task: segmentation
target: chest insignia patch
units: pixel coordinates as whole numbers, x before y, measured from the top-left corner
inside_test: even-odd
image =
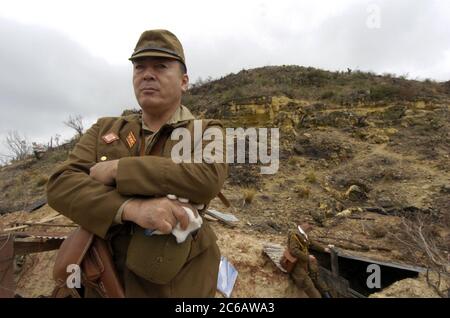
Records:
[[[116,134],[112,133],[109,133],[107,134],[103,136],[102,135],[102,139],[103,139],[105,143],[109,144],[116,140],[120,139],[119,138]]]
[[[132,148],[136,142],[136,138],[132,131],[130,131],[126,138],[126,140],[128,144],[129,148]]]

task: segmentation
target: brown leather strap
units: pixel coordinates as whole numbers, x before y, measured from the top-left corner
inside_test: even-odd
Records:
[[[227,208],[231,206],[231,203],[229,201],[222,192],[219,192],[217,196],[218,196],[221,201]]]
[[[94,289],[104,298],[125,298],[125,293],[121,284],[117,273],[115,267],[110,250],[106,241],[96,236],[88,253],[81,264],[83,271],[86,285]]]
[[[307,243],[305,243],[301,242],[297,235],[294,235],[295,238],[297,242],[298,242],[302,249],[302,251],[308,255],[309,255],[308,246],[307,248]]]
[[[82,283],[87,287],[95,289],[102,297],[115,298],[124,298],[125,294],[117,273],[114,264],[107,242],[94,234],[80,227],[70,234],[60,247],[54,266],[53,275],[56,282],[56,286],[52,297],[65,297],[70,296],[75,297],[79,297],[78,293],[73,289],[68,288],[66,284],[66,280],[69,274],[67,272],[67,265],[74,264],[80,265],[82,272]]]

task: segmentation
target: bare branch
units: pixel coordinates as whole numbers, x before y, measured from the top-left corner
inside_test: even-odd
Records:
[[[77,133],[79,137],[81,137],[83,133],[84,128],[83,126],[82,117],[83,116],[79,115],[74,116],[70,115],[68,120],[63,123],[70,128],[74,129]]]
[[[31,148],[28,142],[25,137],[20,134],[15,130],[13,131],[9,131],[5,139],[5,144],[9,150],[11,154],[10,157],[16,160],[21,160],[25,159],[28,154],[30,153],[31,149]]]
[[[425,264],[427,268],[427,273],[426,277],[428,285],[432,288],[443,298],[444,293],[441,289],[441,276],[450,277],[449,269],[450,267],[449,260],[446,254],[448,252],[446,247],[439,244],[439,238],[434,234],[430,216],[419,213],[413,220],[409,220],[404,217],[401,217],[402,227],[402,231],[393,235],[417,262],[419,261],[417,253],[419,253],[425,256],[425,260],[421,259]],[[429,276],[429,272],[437,273],[437,281],[432,281]]]

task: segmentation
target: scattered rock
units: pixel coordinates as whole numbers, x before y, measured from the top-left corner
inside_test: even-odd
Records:
[[[388,197],[381,197],[376,200],[378,205],[384,208],[390,208],[395,206],[396,204]]]
[[[268,221],[267,224],[267,225],[273,229],[278,232],[281,232],[283,229],[284,228],[280,225],[272,221]]]
[[[334,217],[336,214],[334,210],[332,209],[327,209],[325,212],[325,216],[331,218],[329,217]]]
[[[297,193],[300,198],[305,198],[309,197],[310,193],[310,191],[309,187],[298,185],[294,187],[294,192]]]
[[[440,192],[443,193],[450,193],[450,185],[445,184],[441,186]]]
[[[386,135],[382,133],[377,133],[373,134],[370,134],[368,137],[368,139],[374,143],[378,144],[382,144],[387,143],[390,141],[390,138]]]
[[[369,228],[369,232],[372,237],[375,238],[381,238],[385,237],[388,231],[384,225],[376,223]]]
[[[323,210],[327,210],[328,208],[328,204],[324,203],[320,203],[319,206],[320,209]]]
[[[229,174],[228,179],[229,183],[233,185],[237,185],[243,187],[259,187],[261,180],[260,168],[255,164],[229,164]]]
[[[363,211],[362,209],[358,207],[353,207],[355,208],[351,208],[345,209],[345,210],[341,212],[336,214],[336,217],[347,217],[352,215],[356,213],[362,213]]]
[[[385,108],[384,110],[373,112],[370,114],[375,118],[373,119],[381,120],[384,122],[388,121],[393,122],[393,121],[397,121],[402,118],[405,114],[407,109],[407,107],[403,105],[395,105]]]
[[[260,199],[264,201],[270,201],[268,202],[272,201],[272,196],[263,194],[264,195],[260,195],[259,198]]]
[[[262,233],[267,233],[278,234],[284,232],[282,231],[287,231],[287,229],[286,225],[282,225],[270,220],[271,221],[266,221],[254,223],[252,225],[253,229],[254,229],[261,232]],[[274,219],[271,213],[264,213],[264,214],[267,218],[268,219]]]
[[[407,108],[405,107],[407,106],[399,105],[394,105],[394,106],[387,107],[383,113],[383,118],[386,120],[397,120],[404,116]]]
[[[326,216],[324,211],[319,209],[315,209],[311,211],[310,210],[310,214],[314,221],[320,225],[321,227],[326,219]]]
[[[338,212],[340,212],[344,210],[344,207],[340,202],[336,201],[335,204],[335,210]]]
[[[359,186],[355,185],[351,185],[345,194],[345,196],[349,199],[353,201],[363,201],[367,199],[367,195]]]
[[[294,145],[293,149],[296,154],[316,159],[335,159],[337,158],[342,160],[346,158],[352,158],[352,148],[350,144],[345,144],[333,139],[328,136],[323,136],[315,135],[311,137],[307,137],[304,135],[300,135],[302,136],[297,137],[296,142]]]
[[[324,112],[317,112],[308,114],[303,121],[303,125],[307,127],[328,126],[335,127],[339,128],[360,126],[362,121],[359,116],[352,112],[338,110],[340,111]]]

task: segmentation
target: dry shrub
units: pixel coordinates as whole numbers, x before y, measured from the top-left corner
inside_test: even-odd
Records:
[[[308,198],[310,194],[310,190],[309,187],[298,185],[294,187],[294,192],[297,193],[300,198]]]
[[[316,183],[317,181],[317,179],[315,173],[312,171],[310,171],[305,177],[305,181],[309,182],[310,183]]]
[[[251,204],[256,194],[256,189],[252,188],[244,188],[242,189],[244,204]]]
[[[49,178],[47,177],[49,176],[42,175],[40,176],[36,179],[35,185],[36,183],[36,187],[40,187],[45,185],[47,182]]]
[[[427,283],[444,299],[450,290],[442,290],[443,280],[450,280],[450,260],[448,254],[448,246],[450,246],[450,241],[449,237],[442,238],[436,230],[435,221],[432,216],[422,213],[418,213],[412,218],[401,217],[401,229],[396,233],[391,233],[400,243],[408,254],[411,261],[415,263],[424,263],[427,269]],[[431,279],[430,273],[437,273],[437,279]]]

